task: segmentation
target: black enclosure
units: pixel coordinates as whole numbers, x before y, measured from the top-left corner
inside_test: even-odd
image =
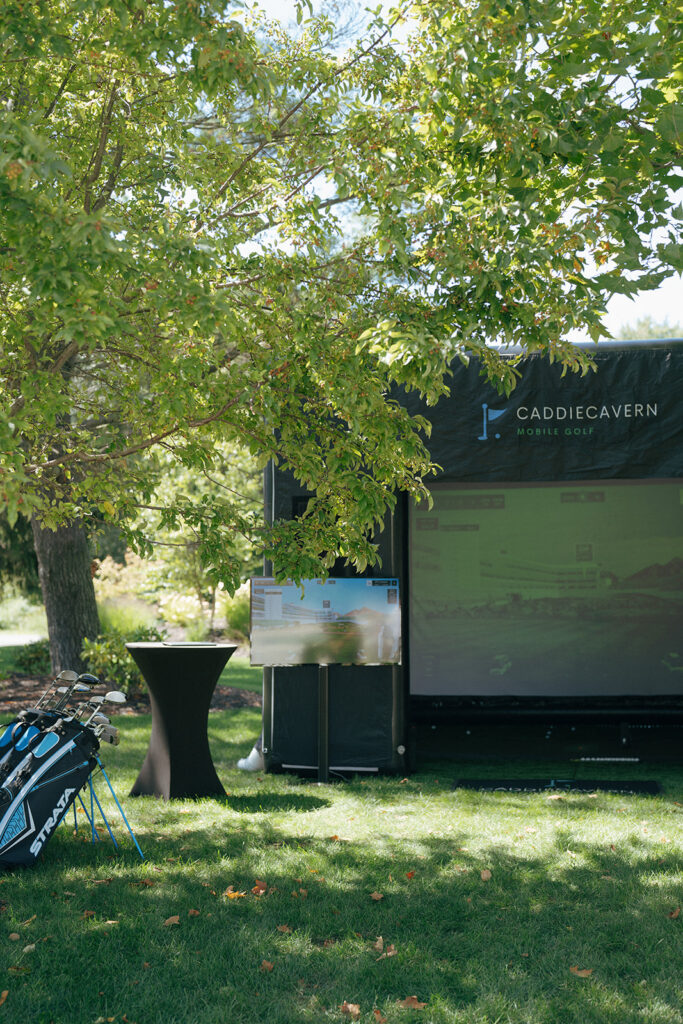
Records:
[[[478,362],[453,367],[450,396],[429,410],[413,395],[397,395],[398,401],[432,421],[431,455],[441,469],[433,484],[433,507],[411,507],[404,500],[379,537],[383,574],[399,577],[403,598],[404,664],[399,668],[336,668],[331,671],[330,743],[333,763],[341,770],[403,770],[410,737],[417,752],[475,756],[490,742],[500,754],[529,753],[521,734],[530,727],[545,743],[565,730],[575,753],[628,755],[638,739],[657,744],[652,730],[664,724],[679,728],[683,716],[683,341],[603,343],[591,350],[598,370],[579,377],[535,354],[520,360],[518,386],[507,399],[482,379]],[[311,766],[306,717],[316,714],[305,669],[266,669],[266,742],[272,766]],[[305,509],[306,493],[292,476],[270,468],[266,475],[266,511],[272,518],[291,518]]]

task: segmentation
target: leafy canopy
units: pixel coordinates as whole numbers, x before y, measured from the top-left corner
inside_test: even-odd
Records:
[[[375,557],[368,535],[401,490],[420,496],[430,467],[423,420],[409,418],[390,394],[397,384],[421,390],[432,403],[447,386],[447,363],[474,353],[500,389],[514,387],[514,361],[503,361],[493,341],[508,341],[584,370],[589,358],[565,342],[568,329],[586,326],[597,339],[606,299],[614,292],[654,286],[682,262],[671,197],[680,186],[681,30],[672,5],[643,0],[504,3],[492,0],[406,2],[383,20],[375,14],[365,36],[339,57],[327,18],[305,17],[296,37],[221,0],[49,0],[39,5],[7,0],[0,11],[0,375],[5,399],[0,410],[1,493],[11,515],[35,512],[48,527],[75,517],[129,523],[153,497],[163,457],[209,475],[226,444],[243,446],[262,463],[272,457],[294,472],[314,496],[300,522],[266,526],[225,491],[204,491],[200,503],[175,497],[164,514],[166,528],[182,520],[197,532],[206,566],[230,586],[238,580],[234,535],[258,536],[283,573],[313,575],[340,554],[364,565]]]

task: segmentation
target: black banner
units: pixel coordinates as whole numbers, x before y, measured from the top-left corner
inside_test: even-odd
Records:
[[[541,356],[530,356],[519,362],[519,383],[508,399],[482,378],[479,364],[473,359],[469,366],[455,365],[450,383],[451,394],[430,410],[411,395],[400,399],[411,411],[424,415],[434,426],[428,447],[444,478],[467,481],[550,481],[554,480],[668,478],[683,476],[683,418],[680,411],[683,394],[683,344],[668,347],[636,345],[598,349],[594,358],[598,369],[583,376],[568,372],[562,377],[562,368]]]

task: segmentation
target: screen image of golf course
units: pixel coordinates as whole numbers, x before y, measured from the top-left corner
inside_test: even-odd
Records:
[[[504,485],[434,485],[432,509],[424,505],[412,510],[410,529],[410,692],[427,695],[570,696],[683,694],[683,480],[646,480]]]
[[[401,622],[397,579],[311,579],[296,585],[292,583],[278,584],[272,578],[251,579],[251,663],[257,665],[345,664],[400,664],[400,636]]]

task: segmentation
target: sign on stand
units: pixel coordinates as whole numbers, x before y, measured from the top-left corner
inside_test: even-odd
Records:
[[[329,781],[329,693],[328,666],[332,664],[353,665],[398,665],[401,660],[401,617],[398,578],[335,578],[305,580],[298,584],[288,581],[281,583],[272,578],[253,578],[251,584],[251,664],[271,667],[318,664],[318,781]]]

